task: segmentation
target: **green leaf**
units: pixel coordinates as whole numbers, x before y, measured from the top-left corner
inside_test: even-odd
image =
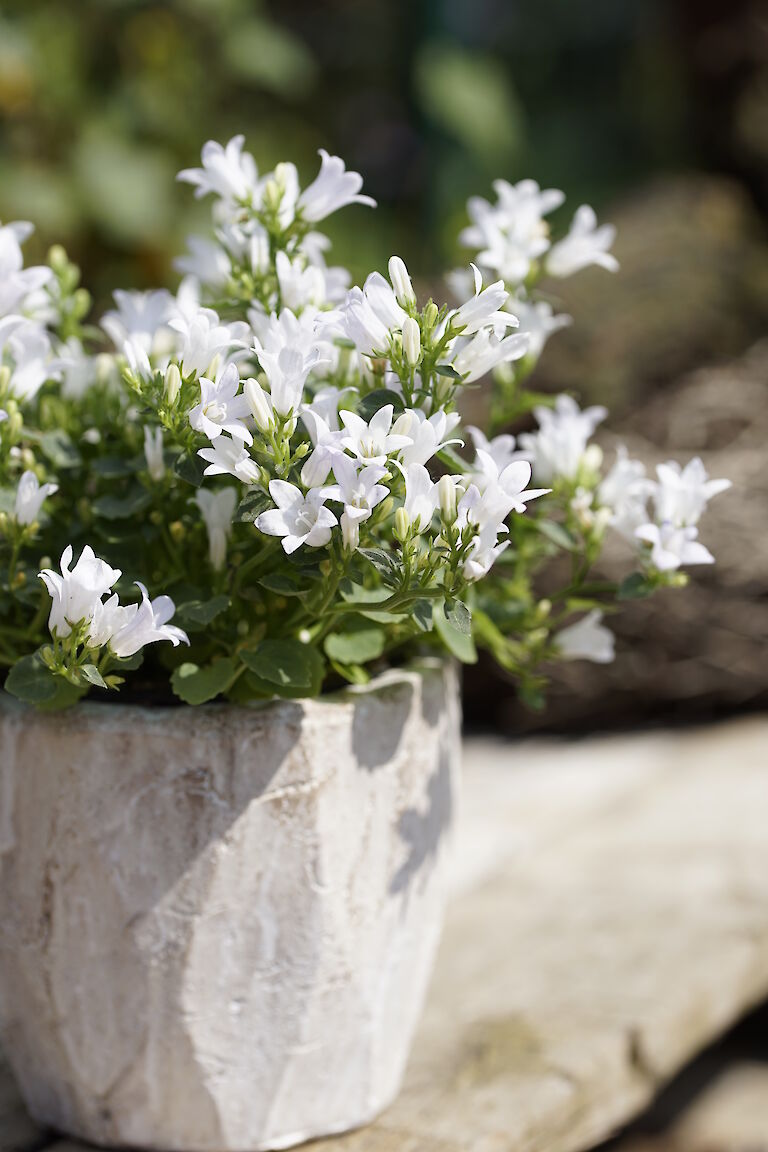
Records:
[[[449,378],[461,383],[462,377],[453,366],[446,364],[437,364],[434,369],[436,374],[440,376]]]
[[[653,590],[653,586],[642,572],[634,572],[625,578],[620,585],[617,594],[617,599],[621,601],[643,598],[651,594]]]
[[[358,665],[343,665],[332,660],[331,665],[335,672],[349,683],[356,685],[364,685],[370,682],[370,676],[364,668]]]
[[[357,414],[367,422],[382,408],[388,405],[393,405],[395,415],[403,410],[404,406],[403,398],[397,393],[389,389],[376,389],[362,398],[357,407]]]
[[[369,561],[376,569],[383,581],[391,587],[396,587],[400,581],[400,568],[393,555],[380,548],[361,548],[358,553]]]
[[[184,452],[177,459],[175,463],[174,470],[175,474],[180,478],[195,487],[200,487],[203,479],[203,475],[205,467],[205,462],[196,453]]]
[[[332,661],[345,665],[362,665],[378,658],[384,650],[386,635],[383,630],[360,618],[345,621],[343,629],[328,635],[324,643],[325,652]]]
[[[445,616],[443,605],[441,601],[435,601],[433,611],[434,628],[450,653],[463,663],[472,664],[477,663],[477,652],[472,638],[457,630]]]
[[[240,502],[235,512],[234,518],[236,522],[249,523],[254,523],[257,517],[264,511],[273,506],[270,497],[259,488],[251,488]]]
[[[151,501],[150,493],[142,488],[136,487],[123,497],[108,495],[101,496],[94,501],[92,507],[94,514],[108,520],[117,520],[128,519],[136,515],[147,507]]]
[[[317,570],[299,569],[291,567],[283,570],[269,573],[259,579],[257,583],[269,591],[281,596],[303,596],[314,590],[311,586],[323,577]]]
[[[553,543],[567,551],[572,552],[578,550],[578,543],[570,533],[561,525],[555,522],[547,520],[537,520],[531,519],[530,521],[542,535],[546,537]]]
[[[409,614],[418,627],[421,631],[428,632],[433,629],[433,603],[429,600],[418,600],[413,603],[409,610]]]
[[[81,462],[81,457],[77,448],[67,433],[62,430],[58,429],[53,431],[46,432],[38,437],[30,434],[28,438],[38,440],[42,453],[56,469],[76,468]]]
[[[98,669],[93,663],[83,665],[80,669],[80,674],[82,678],[92,685],[106,690],[108,686]]]
[[[124,478],[134,473],[136,469],[131,461],[118,457],[105,457],[95,460],[89,465],[91,470],[95,473],[106,478]]]
[[[472,619],[470,611],[462,600],[452,599],[445,600],[445,613],[448,620],[458,632],[471,637],[472,629]]]
[[[273,690],[281,694],[285,692],[313,695],[320,691],[324,672],[324,661],[317,649],[293,639],[265,639],[255,649],[242,651],[240,657],[244,664],[261,680],[275,686]]]
[[[12,667],[5,681],[5,690],[22,701],[38,705],[54,698],[57,693],[57,678],[42,661],[38,653],[33,653],[22,658]]]
[[[199,705],[212,700],[230,687],[238,673],[238,662],[231,658],[223,658],[201,668],[193,663],[184,663],[174,670],[171,680],[173,691],[184,702],[191,705]]]
[[[221,594],[207,601],[190,601],[179,606],[177,610],[177,615],[182,625],[190,630],[199,630],[207,626],[218,616],[227,610],[230,604],[229,596]]]

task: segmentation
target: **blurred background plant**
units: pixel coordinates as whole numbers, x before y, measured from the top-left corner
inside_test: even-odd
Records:
[[[577,322],[553,340],[535,380],[540,389],[574,389],[584,402],[606,401],[614,414],[606,451],[620,439],[641,456],[705,453],[712,474],[733,476],[738,488],[712,516],[718,567],[696,583],[695,594],[636,606],[622,618],[624,657],[614,666],[560,671],[544,718],[523,713],[506,687],[481,666],[466,683],[469,719],[507,728],[574,726],[692,717],[768,703],[768,493],[764,446],[768,437],[768,303],[768,15],[758,0],[542,0],[534,5],[518,0],[293,0],[277,5],[244,0],[6,0],[0,6],[0,219],[32,219],[38,228],[26,256],[34,264],[54,241],[65,244],[102,311],[113,288],[167,284],[187,233],[203,228],[207,210],[173,184],[177,169],[195,163],[202,141],[243,133],[263,169],[294,158],[305,178],[316,171],[316,148],[325,145],[362,173],[380,212],[342,214],[332,232],[335,256],[360,278],[398,251],[415,267],[436,269],[458,259],[456,243],[468,194],[488,194],[491,179],[527,177],[568,190],[570,204],[586,200],[618,225],[619,277],[584,274],[571,304],[567,283],[558,287],[560,304]]]

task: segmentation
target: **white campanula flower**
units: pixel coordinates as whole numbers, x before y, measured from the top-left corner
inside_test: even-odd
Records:
[[[212,443],[211,447],[198,450],[198,455],[208,463],[203,475],[231,475],[242,482],[248,484],[256,483],[260,475],[259,469],[247,451],[243,440],[220,434]]]
[[[478,249],[478,263],[494,272],[508,284],[518,284],[526,279],[533,263],[547,251],[550,245],[548,224],[542,219],[564,201],[563,193],[556,189],[541,190],[534,180],[524,180],[513,186],[503,180],[497,180],[493,186],[498,198],[494,206],[481,197],[472,197],[468,203],[468,211],[472,224],[461,233],[460,241],[466,246]]]
[[[420,463],[411,463],[406,470],[406,493],[404,505],[411,526],[415,532],[419,533],[428,529],[432,521],[433,515],[438,505],[438,485],[433,482],[426,467]]]
[[[660,522],[668,521],[676,525],[693,525],[697,524],[709,501],[715,496],[731,487],[731,481],[724,479],[710,479],[702,461],[699,457],[692,459],[683,469],[675,460],[657,466],[658,483],[655,487],[654,496],[656,519]]]
[[[212,363],[224,358],[232,360],[244,358],[250,334],[249,326],[244,322],[222,324],[214,310],[206,308],[198,308],[186,315],[175,315],[168,324],[178,335],[178,348],[176,354],[183,377],[196,373],[202,376],[210,372]]]
[[[156,482],[160,482],[165,476],[165,466],[163,446],[163,432],[161,427],[151,427],[148,425],[144,427],[144,452],[147,469],[151,479]]]
[[[200,198],[212,193],[218,197],[229,207],[235,208],[240,205],[258,206],[261,195],[257,166],[252,155],[243,151],[244,135],[236,135],[224,146],[214,141],[209,141],[204,145],[201,153],[202,167],[181,170],[177,179],[195,186],[195,196]]]
[[[317,335],[317,312],[307,307],[298,318],[290,309],[284,308],[280,314],[265,318],[252,309],[249,315],[255,334],[253,347],[269,384],[272,407],[282,415],[297,414],[302,404],[305,385],[310,375],[333,362],[328,344]]]
[[[402,347],[405,358],[410,367],[414,367],[418,364],[421,354],[421,336],[419,324],[415,318],[407,316],[403,322],[402,337]]]
[[[392,255],[388,263],[389,277],[398,303],[404,308],[416,304],[416,297],[408,270],[404,262],[399,256]]]
[[[501,434],[490,440],[477,426],[468,426],[467,430],[472,437],[476,452],[476,456],[472,471],[472,480],[482,492],[488,482],[495,481],[508,464],[525,458],[525,454],[516,450],[515,436],[508,434]]]
[[[273,431],[276,425],[271,397],[263,389],[258,381],[252,377],[244,381],[244,394],[247,399],[250,410],[257,426],[261,432],[266,433]]]
[[[145,586],[137,581],[142,597],[141,603],[118,607],[114,606],[109,615],[108,623],[113,630],[108,640],[109,647],[115,656],[121,659],[129,658],[147,645],[162,641],[170,641],[175,648],[181,643],[189,644],[188,636],[183,630],[168,623],[176,612],[172,598],[164,595],[151,600]],[[99,630],[103,636],[105,620]]]
[[[365,513],[360,509],[345,509],[341,515],[339,522],[341,530],[343,547],[347,551],[353,552],[359,547],[360,539],[360,524],[365,517]]]
[[[551,335],[572,323],[572,317],[564,313],[554,315],[552,305],[546,300],[531,301],[515,297],[508,300],[507,305],[519,321],[518,333],[528,335],[528,354],[536,359],[540,357],[547,341]]]
[[[462,572],[466,580],[471,582],[484,578],[488,573],[498,558],[510,544],[507,540],[499,542],[496,533],[490,527],[480,531],[472,540],[469,552],[462,567]]]
[[[322,148],[319,152],[321,159],[321,167],[318,176],[299,196],[297,207],[303,219],[312,223],[320,221],[339,209],[351,204],[357,203],[375,207],[377,202],[368,196],[359,194],[363,181],[359,173],[346,170],[344,162],[341,158],[330,155]]]
[[[597,491],[598,502],[602,507],[610,510],[611,515],[610,524],[623,536],[632,539],[637,528],[648,521],[647,502],[655,487],[653,482],[646,477],[644,463],[630,459],[624,446],[620,445],[617,450],[617,456],[614,465],[601,482]]]
[[[697,540],[698,530],[695,526],[677,526],[669,522],[665,522],[659,525],[650,523],[641,526],[634,532],[638,539],[651,546],[651,562],[660,571],[673,571],[684,565],[714,564],[714,558],[707,548]]]
[[[109,376],[114,367],[114,358],[105,354],[100,363],[98,358],[86,353],[80,341],[76,337],[71,337],[58,349],[58,354],[50,363],[50,369],[57,374],[61,382],[61,395],[65,400],[80,401],[93,385]],[[108,364],[110,369],[105,370]]]
[[[327,487],[322,490],[327,499],[342,502],[345,507],[345,512],[351,515],[362,513],[357,520],[367,519],[374,507],[383,501],[389,494],[388,488],[379,482],[388,475],[386,467],[372,464],[361,467],[358,462],[342,454],[336,456],[333,462],[333,472],[336,483]]]
[[[351,277],[347,269],[340,266],[328,266],[325,259],[325,253],[331,246],[329,238],[318,232],[310,232],[301,240],[300,250],[310,264],[321,271],[324,281],[323,300],[330,304],[338,304],[344,299],[349,287]]]
[[[110,590],[121,574],[120,570],[111,568],[106,562],[96,557],[91,547],[86,544],[74,568],[70,569],[73,557],[73,549],[69,545],[63,552],[60,563],[60,574],[48,568],[39,573],[52,599],[49,626],[52,635],[62,638],[69,635],[73,626],[85,621],[90,621],[102,597]]]
[[[5,362],[10,371],[9,389],[11,394],[21,402],[32,400],[46,380],[56,378],[59,372],[51,362],[51,343],[45,328],[38,322],[12,315],[0,319],[0,363]]]
[[[36,475],[30,469],[22,474],[17,487],[14,515],[17,524],[25,526],[33,523],[38,520],[41,507],[45,499],[58,491],[58,485],[50,482],[40,485]]]
[[[362,289],[358,287],[351,288],[337,314],[339,327],[342,334],[354,343],[360,353],[368,356],[388,354],[393,334],[402,331],[407,314],[398,302],[396,294],[392,287],[380,273],[375,272],[368,276]]]
[[[485,576],[495,561],[507,546],[506,542],[498,543],[498,536],[506,534],[508,530],[505,521],[511,511],[524,512],[527,502],[546,494],[547,489],[526,489],[532,473],[527,461],[514,461],[506,466],[497,479],[487,482],[482,493],[475,483],[470,484],[459,501],[455,523],[462,530],[470,526],[475,532],[470,552],[464,563],[463,572],[466,579],[474,581]]]
[[[570,396],[562,395],[557,398],[554,408],[538,407],[533,410],[539,425],[538,432],[521,434],[518,439],[520,446],[532,457],[534,474],[539,481],[548,482],[558,477],[574,479],[583,463],[588,441],[597,426],[607,415],[607,409],[601,406],[592,406],[582,411]]]
[[[101,321],[101,325],[116,347],[121,349],[127,340],[134,346],[142,349],[147,356],[167,357],[175,347],[176,339],[169,327],[169,322],[178,310],[172,293],[165,290],[156,290],[145,292],[116,290],[113,295],[117,307],[105,314]]]
[[[405,468],[414,463],[425,464],[430,460],[442,449],[450,445],[462,445],[462,440],[449,437],[460,421],[460,415],[456,413],[446,413],[442,408],[429,417],[420,409],[407,409],[396,419],[392,432],[408,437],[410,442],[400,452],[400,460]]]
[[[614,656],[614,637],[612,632],[602,624],[603,614],[600,610],[594,608],[577,622],[558,631],[554,639],[555,647],[560,656],[567,660],[586,660],[601,664],[613,662]]]
[[[296,313],[308,305],[318,307],[325,302],[325,277],[323,269],[305,261],[302,257],[292,259],[283,251],[279,251],[274,259],[282,304]]]
[[[464,383],[471,383],[481,378],[501,363],[510,362],[520,359],[526,355],[529,347],[528,336],[517,333],[502,337],[497,336],[491,328],[482,328],[472,337],[460,336],[453,344],[451,366],[461,376]]]
[[[269,492],[277,507],[261,513],[255,521],[257,529],[265,534],[282,538],[282,547],[287,554],[291,554],[304,544],[310,547],[322,547],[330,541],[332,528],[338,523],[336,516],[323,505],[328,496],[324,490],[312,489],[305,496],[300,489],[283,480],[271,480],[269,486]]]
[[[591,265],[597,265],[609,271],[617,271],[619,266],[618,261],[609,251],[615,239],[616,229],[611,225],[597,226],[597,219],[593,209],[587,205],[583,205],[576,210],[569,232],[564,238],[553,245],[546,259],[546,269],[549,274],[559,278],[569,276]]]
[[[393,405],[386,405],[377,411],[367,423],[360,415],[347,411],[341,411],[340,417],[345,429],[345,434],[341,442],[344,447],[360,460],[367,463],[381,465],[386,463],[388,456],[408,447],[412,442],[410,436],[397,433],[392,427],[392,422],[394,410]]]
[[[211,291],[225,291],[232,273],[232,258],[221,243],[207,238],[192,235],[187,238],[188,253],[174,260],[174,267],[184,275],[192,276]]]
[[[0,316],[26,310],[28,298],[49,283],[53,274],[50,268],[42,266],[30,267],[25,270],[21,245],[33,231],[33,226],[29,222],[16,221],[0,227]]]
[[[199,403],[189,411],[189,421],[192,427],[214,441],[225,431],[232,437],[250,445],[254,439],[243,420],[252,413],[247,395],[240,392],[240,378],[236,364],[228,364],[218,375],[215,381],[205,377],[200,378],[201,399]]]
[[[227,542],[232,530],[232,521],[238,501],[237,491],[231,486],[214,491],[207,489],[199,489],[195,496],[195,501],[202,515],[208,536],[209,548],[209,558],[212,568],[216,571],[222,570],[226,562]]]
[[[309,434],[313,447],[313,451],[304,463],[301,474],[302,483],[309,488],[320,486],[325,482],[332,467],[338,457],[344,455],[344,432],[336,428],[331,428],[328,422],[314,406],[314,401],[312,406],[305,406],[302,412],[302,420]]]
[[[145,348],[133,339],[127,339],[121,346],[121,351],[131,375],[137,379],[146,383],[152,380],[155,373]]]
[[[509,296],[502,279],[483,289],[482,275],[476,265],[472,264],[474,276],[474,296],[449,315],[448,319],[455,329],[461,329],[463,336],[472,335],[489,326],[495,330],[499,327],[502,331],[507,327],[517,327],[518,319],[509,312],[502,310]]]

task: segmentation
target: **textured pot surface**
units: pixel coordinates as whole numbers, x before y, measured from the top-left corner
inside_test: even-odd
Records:
[[[275,1148],[363,1123],[385,1106],[398,1090],[434,956],[442,918],[445,858],[454,805],[459,751],[459,703],[453,668],[428,664],[416,671],[390,672],[367,688],[316,701],[279,702],[258,708],[149,709],[88,703],[69,713],[42,717],[0,700],[0,1017],[4,1045],[30,1110],[38,1120],[94,1142],[197,1152]]]

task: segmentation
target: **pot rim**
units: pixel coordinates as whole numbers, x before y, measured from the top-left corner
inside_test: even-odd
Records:
[[[277,696],[244,704],[212,701],[196,706],[183,703],[138,704],[126,702],[86,699],[65,710],[53,712],[40,712],[0,689],[0,720],[10,717],[34,719],[35,723],[64,724],[74,719],[105,720],[151,719],[171,722],[174,717],[184,718],[184,724],[192,717],[209,720],[218,717],[252,716],[265,718],[272,713],[300,708],[306,711],[322,711],[355,701],[359,697],[378,695],[403,685],[419,683],[425,676],[437,675],[444,679],[455,670],[456,661],[449,657],[424,655],[411,660],[402,666],[386,668],[364,685],[347,685],[335,691],[315,697],[283,698]]]

